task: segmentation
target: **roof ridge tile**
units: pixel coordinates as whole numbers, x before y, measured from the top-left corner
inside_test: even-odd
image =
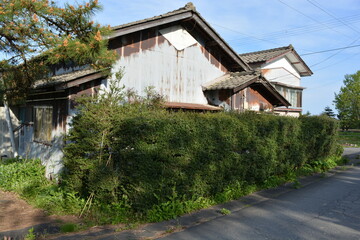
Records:
[[[195,5],[191,2],[188,2],[185,6],[175,10],[162,14],[147,18],[140,20],[135,21],[123,24],[117,25],[112,27],[112,30],[115,30],[127,27],[134,25],[151,21],[174,15],[190,11],[195,12],[199,14],[196,10],[196,9]]]
[[[245,53],[239,54],[241,56],[253,55],[258,54],[270,52],[274,52],[282,50],[292,50],[293,48],[294,47],[290,44],[291,45],[276,48],[268,49],[257,51]]]

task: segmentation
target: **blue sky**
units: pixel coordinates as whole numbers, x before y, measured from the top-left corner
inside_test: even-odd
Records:
[[[300,55],[320,51],[345,47],[360,44],[360,0],[220,0],[192,0],[197,10],[237,53],[243,53],[285,46],[292,44]],[[327,105],[336,110],[333,104],[334,93],[338,93],[343,83],[344,75],[354,73],[360,69],[360,46],[341,50],[301,56],[314,73],[311,77],[302,77],[302,86],[306,87],[303,97],[303,105],[304,113],[308,111],[312,114],[320,114]],[[118,25],[158,15],[183,7],[188,1],[184,0],[130,0],[99,0],[104,9],[95,16],[96,21],[102,24]]]

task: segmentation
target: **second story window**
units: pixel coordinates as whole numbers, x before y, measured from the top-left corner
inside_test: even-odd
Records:
[[[296,107],[301,108],[302,106],[302,90],[291,88],[290,88],[283,86],[275,85],[276,89],[290,102],[291,106],[292,107]]]

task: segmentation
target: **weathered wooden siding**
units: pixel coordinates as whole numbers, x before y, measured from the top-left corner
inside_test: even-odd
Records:
[[[62,160],[63,154],[62,150],[63,142],[63,135],[66,131],[67,108],[68,104],[67,99],[51,100],[53,101],[47,100],[51,95],[54,96],[54,93],[42,94],[39,96],[32,96],[28,101],[26,108],[25,115],[22,117],[23,123],[18,131],[19,143],[18,153],[24,158],[40,158],[44,166],[46,166],[46,173],[47,177],[58,174],[62,167]],[[34,123],[35,119],[34,112],[35,107],[52,107],[52,119],[51,140],[50,142],[41,142],[34,139]],[[64,97],[64,93],[60,93],[59,98]],[[45,100],[40,100],[41,98]]]
[[[124,67],[124,74],[122,81],[126,88],[130,88],[141,94],[147,86],[154,86],[156,91],[166,97],[167,101],[176,102],[187,102],[191,103],[208,104],[201,87],[203,83],[213,80],[228,71],[221,63],[221,59],[214,56],[200,44],[201,40],[197,39],[195,43],[180,50],[179,50],[170,41],[161,34],[159,30],[154,30],[150,31],[144,31],[118,38],[111,43],[110,47],[115,48],[120,56],[120,60],[115,65],[113,69],[115,72]],[[186,32],[182,31],[178,38],[186,37]]]

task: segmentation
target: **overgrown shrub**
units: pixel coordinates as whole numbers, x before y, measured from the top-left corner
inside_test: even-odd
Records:
[[[70,191],[79,193],[80,197],[94,203],[91,213],[95,219],[100,219],[99,212],[118,213],[115,222],[119,222],[131,216],[147,217],[151,220],[161,220],[212,204],[233,199],[252,191],[258,186],[274,184],[289,176],[298,168],[324,166],[324,161],[333,155],[339,155],[336,142],[337,123],[334,119],[319,117],[309,117],[293,118],[251,113],[212,113],[170,112],[152,105],[153,95],[132,104],[124,102],[120,105],[112,102],[114,92],[100,99],[92,98],[83,101],[79,113],[73,120],[73,126],[67,138],[68,143],[65,149],[65,165],[67,170],[63,177],[63,186]]]
[[[127,222],[135,220],[158,221],[169,219],[188,212],[215,204],[235,199],[261,188],[273,187],[285,181],[295,180],[298,173],[307,174],[313,171],[324,171],[336,165],[343,150],[336,143],[337,121],[326,117],[308,117],[292,118],[252,113],[213,113],[169,112],[150,103],[158,100],[157,96],[150,93],[147,98],[131,104],[115,105],[113,97],[100,99],[96,98],[88,98],[83,100],[79,113],[73,120],[73,127],[67,137],[67,144],[65,150],[65,169],[60,186],[44,178],[44,169],[39,160],[8,160],[0,164],[0,188],[17,192],[38,207],[45,209],[51,213],[86,215],[88,219],[97,224]]]
[[[76,197],[87,200],[85,206],[87,216],[100,223],[113,223],[125,221],[134,217],[157,221],[166,219],[213,204],[236,198],[255,190],[259,186],[272,186],[296,176],[295,171],[314,169],[323,170],[334,164],[326,160],[333,156],[340,156],[341,152],[336,145],[337,121],[329,118],[319,117],[307,117],[293,118],[253,113],[214,113],[170,112],[160,108],[161,98],[149,89],[146,97],[141,98],[132,93],[125,94],[112,84],[109,91],[97,97],[89,97],[80,101],[78,115],[73,119],[72,128],[68,135],[64,161],[66,169],[62,178],[62,189],[76,193]]]

